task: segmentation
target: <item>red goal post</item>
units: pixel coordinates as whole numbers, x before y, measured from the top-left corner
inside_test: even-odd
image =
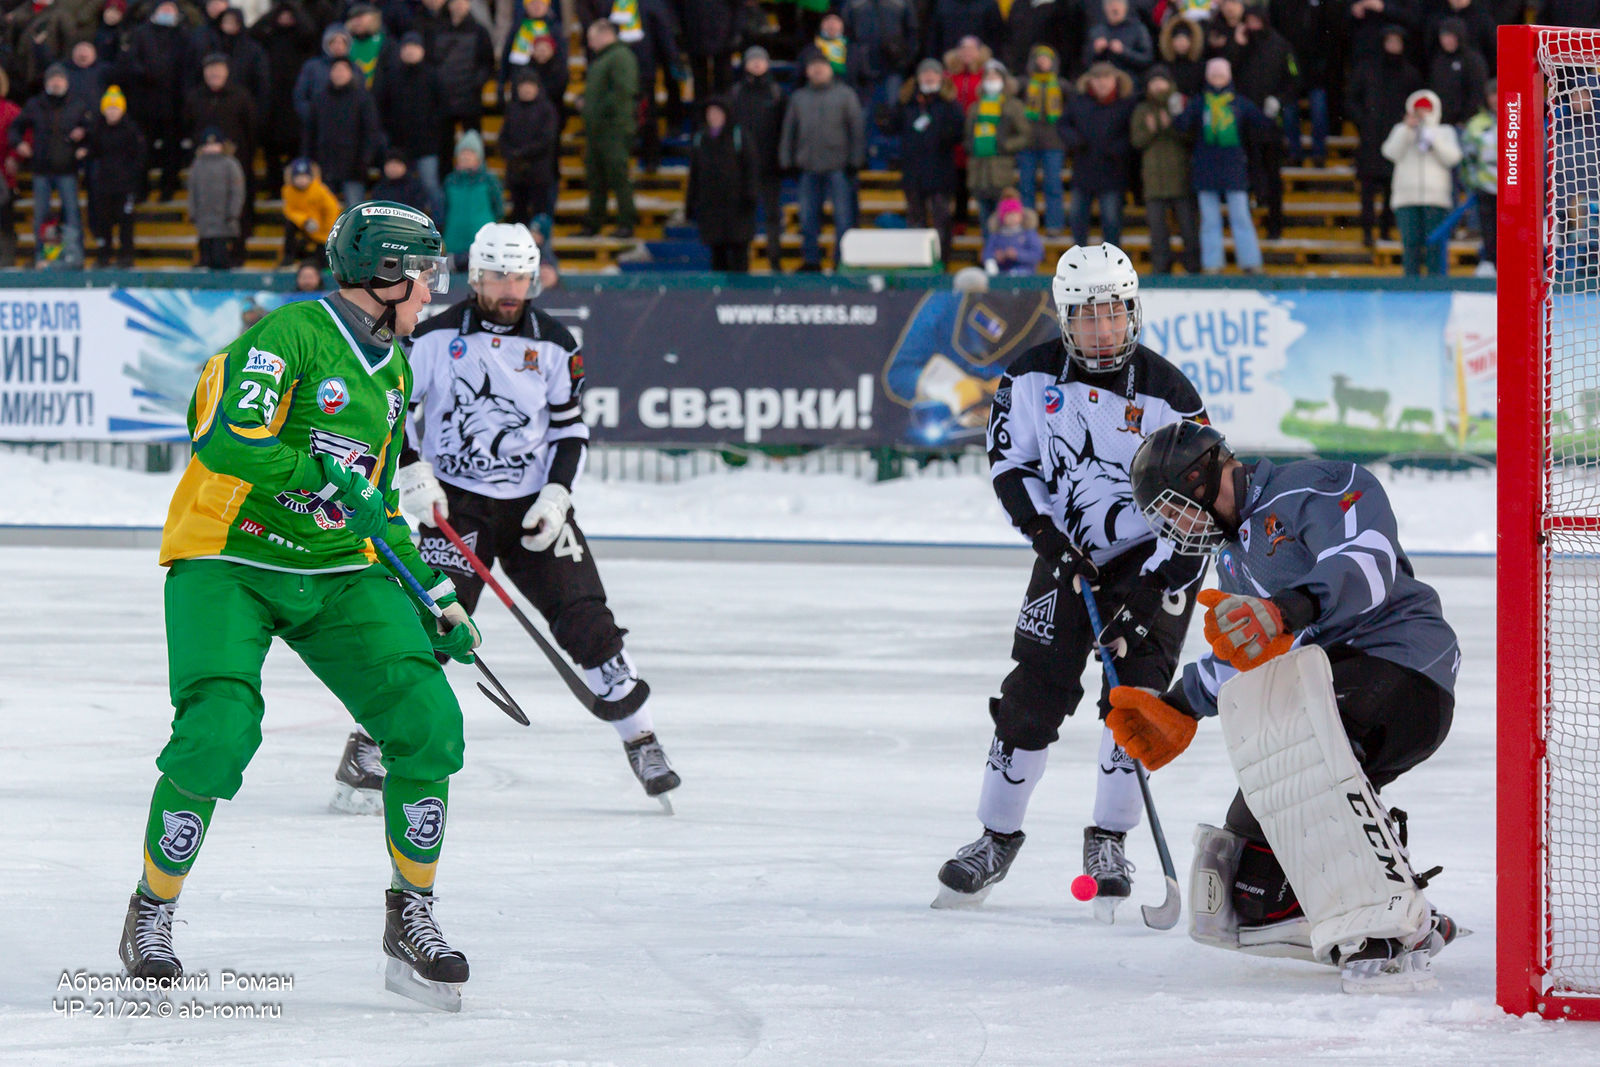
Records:
[[[1497,958],[1497,1001],[1506,1011],[1557,1018],[1600,1019],[1600,31],[1508,25],[1498,31],[1498,345]]]

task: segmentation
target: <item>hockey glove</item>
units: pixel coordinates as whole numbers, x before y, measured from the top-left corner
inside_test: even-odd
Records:
[[[1036,515],[1020,527],[1021,532],[1028,537],[1036,554],[1042,559],[1055,566],[1055,577],[1063,584],[1071,583],[1075,591],[1078,587],[1076,582],[1081,576],[1093,583],[1099,576],[1098,568],[1087,555],[1057,528],[1049,516]]]
[[[523,547],[533,552],[544,552],[554,543],[565,523],[571,506],[570,495],[565,487],[557,483],[549,483],[541,490],[536,500],[523,517],[522,527],[530,533],[520,539]]]
[[[1162,605],[1165,591],[1163,582],[1153,576],[1146,576],[1128,593],[1127,598],[1111,615],[1097,636],[1097,643],[1113,652],[1114,658],[1124,658],[1145,640]]]
[[[471,617],[459,603],[453,584],[448,577],[436,574],[438,580],[429,590],[429,595],[442,612],[442,617],[436,618],[418,602],[417,607],[434,651],[462,663],[472,663],[476,660],[472,651],[482,644],[481,634]]]
[[[400,509],[414,527],[433,524],[435,506],[443,518],[449,518],[447,497],[436,478],[430,464],[420,459],[415,462],[399,468],[395,475],[393,483],[398,492]]]
[[[1110,691],[1111,710],[1105,721],[1116,741],[1127,753],[1140,761],[1148,771],[1154,772],[1169,763],[1186,749],[1194,737],[1198,724],[1195,719],[1165,702],[1154,690],[1119,685]]]
[[[1250,670],[1289,650],[1293,643],[1294,636],[1278,604],[1272,600],[1209,589],[1198,594],[1198,602],[1207,609],[1204,618],[1204,635],[1215,655],[1241,672]]]
[[[362,540],[381,537],[389,523],[382,496],[374,485],[360,472],[349,467],[336,457],[325,454],[316,454],[312,458],[321,470],[323,485],[314,491],[321,497],[338,505],[344,514],[346,528]]]

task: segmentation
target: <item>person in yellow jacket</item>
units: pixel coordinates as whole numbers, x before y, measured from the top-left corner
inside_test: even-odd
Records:
[[[318,165],[310,159],[297,158],[285,168],[285,180],[281,191],[285,221],[283,251],[279,266],[290,265],[321,249],[334,223],[341,213],[341,206],[336,196],[322,180]]]

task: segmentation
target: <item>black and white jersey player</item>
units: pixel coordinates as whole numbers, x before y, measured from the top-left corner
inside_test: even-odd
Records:
[[[590,689],[606,701],[607,717],[621,738],[630,766],[648,795],[660,797],[680,784],[654,733],[647,686],[639,678],[609,606],[592,551],[572,512],[571,491],[584,467],[589,432],[580,415],[585,359],[569,330],[530,302],[537,295],[541,253],[528,228],[519,224],[490,223],[478,230],[469,253],[468,278],[473,295],[420,326],[409,351],[414,377],[410,431],[395,479],[402,508],[419,532],[422,558],[451,576],[464,609],[473,612],[485,584],[432,521],[435,507],[487,567],[496,563],[544,617],[557,644],[580,666]],[[353,736],[346,752],[350,778],[360,770],[362,738]],[[359,790],[341,767],[341,794]]]
[[[1052,285],[1062,337],[1024,351],[1001,378],[992,405],[987,436],[994,488],[1012,523],[1029,538],[1037,555],[1016,626],[1012,654],[1015,664],[989,708],[995,726],[977,809],[984,833],[941,867],[938,907],[977,903],[1005,875],[1022,842],[1025,810],[1064,718],[1074,713],[1085,694],[1079,679],[1096,644],[1107,645],[1119,657],[1118,674],[1127,684],[1165,687],[1178,659],[1204,564],[1162,545],[1133,501],[1128,468],[1145,434],[1178,420],[1205,420],[1204,406],[1192,385],[1175,367],[1139,343],[1142,317],[1137,275],[1126,255],[1114,245],[1076,246],[1061,256]],[[1131,889],[1131,868],[1123,852],[1123,838],[1141,819],[1142,797],[1132,763],[1102,728],[1093,821],[1084,833],[1084,871],[1097,881],[1096,916],[1108,923]],[[1089,580],[1102,607],[1104,630],[1094,633],[1074,579]],[[1109,709],[1104,685],[1098,699],[1102,719]]]
[[[1435,590],[1415,577],[1384,489],[1368,469],[1345,462],[1242,463],[1210,426],[1179,424],[1154,432],[1135,458],[1132,473],[1135,500],[1176,551],[1201,558],[1216,553],[1219,588],[1199,594],[1210,652],[1187,666],[1171,689],[1118,687],[1108,721],[1118,740],[1155,770],[1185,750],[1201,717],[1220,715],[1223,737],[1240,787],[1222,827],[1200,826],[1191,873],[1191,936],[1202,943],[1261,954],[1298,956],[1340,966],[1346,992],[1379,992],[1426,988],[1434,984],[1429,959],[1461,932],[1449,918],[1433,910],[1422,892],[1432,872],[1416,875],[1410,864],[1403,818],[1384,810],[1378,791],[1434,753],[1450,731],[1460,650]]]

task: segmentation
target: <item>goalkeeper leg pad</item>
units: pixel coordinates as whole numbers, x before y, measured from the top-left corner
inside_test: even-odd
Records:
[[[1190,938],[1199,943],[1260,956],[1296,958],[1310,961],[1309,926],[1303,917],[1242,926],[1234,905],[1235,885],[1246,839],[1229,830],[1200,823],[1194,835],[1195,857],[1190,874]]]

